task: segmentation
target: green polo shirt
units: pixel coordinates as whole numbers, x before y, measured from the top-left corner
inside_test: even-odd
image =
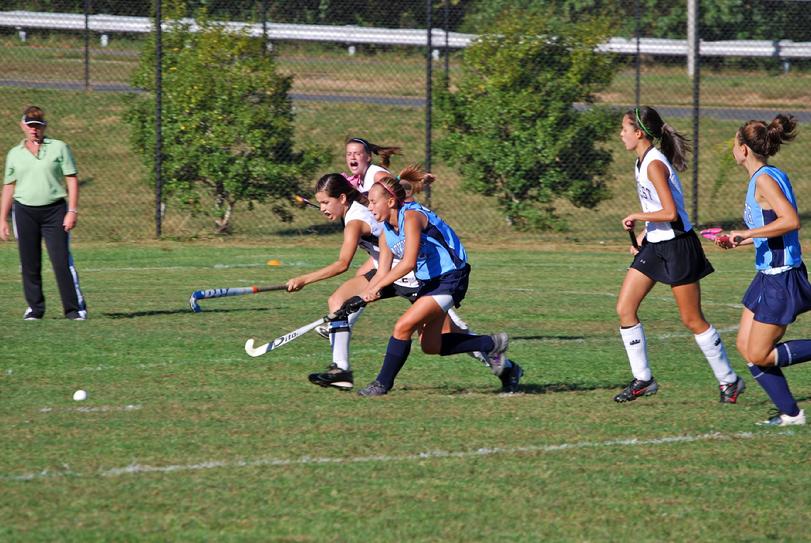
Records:
[[[24,141],[10,150],[6,156],[4,184],[16,183],[13,197],[18,202],[24,205],[37,206],[47,205],[67,197],[67,192],[64,177],[76,175],[77,171],[73,157],[68,145],[59,140],[45,138],[40,146],[38,155],[34,156],[30,151],[26,149]]]

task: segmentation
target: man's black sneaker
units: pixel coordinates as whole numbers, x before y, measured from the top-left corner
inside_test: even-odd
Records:
[[[739,375],[735,383],[725,384],[719,386],[720,396],[720,403],[724,403],[735,404],[739,395],[745,390],[745,382]]]
[[[353,388],[353,374],[351,370],[343,370],[333,363],[329,366],[325,372],[321,373],[313,373],[308,376],[309,381],[314,384],[324,387],[333,387],[345,390]]]
[[[519,384],[520,380],[524,373],[522,368],[514,361],[510,361],[510,367],[504,369],[499,377],[502,384],[502,393],[512,394],[518,391]]]
[[[632,401],[642,396],[647,396],[655,394],[658,390],[658,385],[654,379],[652,378],[647,381],[642,381],[634,378],[625,389],[614,397],[614,401],[620,403]]]
[[[383,384],[376,380],[371,383],[362,389],[358,391],[358,395],[366,397],[378,396],[387,395],[388,390]]]

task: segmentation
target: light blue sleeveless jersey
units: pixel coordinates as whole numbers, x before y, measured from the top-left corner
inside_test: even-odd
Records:
[[[788,266],[796,267],[802,263],[801,252],[798,231],[794,230],[776,238],[753,238],[756,255],[755,260],[755,266],[757,270],[763,270]],[[797,206],[792,187],[786,174],[778,168],[771,166],[764,166],[757,170],[751,178],[749,184],[746,199],[743,218],[748,228],[752,229],[761,227],[775,221],[777,216],[774,210],[765,210],[761,208],[755,197],[757,177],[764,173],[776,181],[786,198],[796,210]]]
[[[398,232],[390,224],[384,222],[386,242],[396,259],[402,259],[405,246],[404,220],[406,211],[415,211],[423,214],[428,220],[428,225],[421,233],[421,238],[415,273],[416,277],[421,280],[428,280],[465,267],[467,260],[466,252],[455,232],[446,223],[430,210],[415,202],[407,202],[401,208],[398,215]]]

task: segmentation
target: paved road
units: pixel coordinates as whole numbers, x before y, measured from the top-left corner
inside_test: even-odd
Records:
[[[344,103],[408,107],[424,107],[425,102],[423,98],[396,97],[357,95],[338,95],[291,93],[291,99],[299,102]],[[700,115],[704,118],[710,117],[722,120],[730,120],[745,121],[751,119],[770,119],[779,111],[771,109],[702,107]],[[18,80],[0,80],[0,87],[8,87],[38,89],[73,90],[85,90],[84,81],[36,82]],[[666,118],[688,118],[692,116],[692,108],[687,106],[664,106],[656,109]],[[108,92],[141,92],[127,84],[109,83],[95,83],[90,86],[93,91]],[[784,109],[778,112],[793,114],[801,123],[811,121],[811,111]],[[627,109],[628,105],[617,109]]]

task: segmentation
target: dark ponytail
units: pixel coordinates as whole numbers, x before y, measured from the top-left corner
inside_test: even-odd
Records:
[[[737,134],[739,141],[749,147],[759,160],[766,162],[767,157],[774,156],[779,150],[781,145],[791,141],[796,137],[797,123],[794,116],[779,114],[768,125],[763,121],[751,120],[740,127]]]
[[[356,201],[365,206],[368,205],[368,199],[353,186],[349,182],[342,174],[338,173],[325,174],[320,178],[315,187],[315,193],[322,192],[326,193],[328,197],[337,198],[342,194],[346,195],[348,205]]]
[[[685,170],[687,155],[692,151],[689,140],[670,125],[665,123],[657,111],[649,106],[642,106],[626,112],[626,116],[630,119],[634,127],[639,130],[651,141],[660,140],[660,148],[662,152],[674,168],[680,172]]]

